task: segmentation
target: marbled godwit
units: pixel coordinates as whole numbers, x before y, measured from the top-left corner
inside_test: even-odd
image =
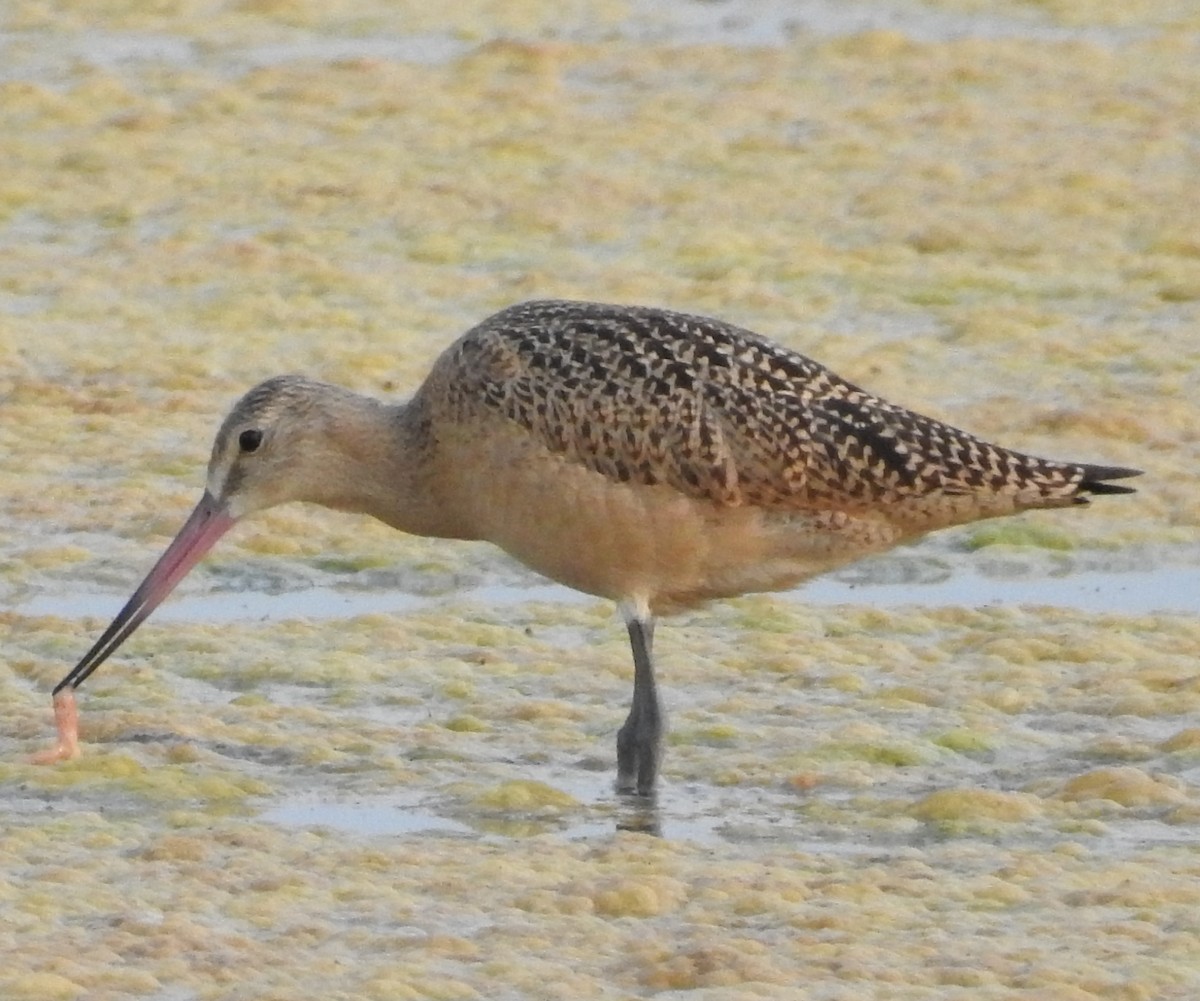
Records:
[[[1106,481],[1138,475],[1138,470],[1041,459],[1005,449],[872,396],[817,363],[755,334],[714,319],[654,309],[546,300],[513,306],[483,321],[446,350],[410,402],[390,405],[294,375],[273,378],[247,392],[222,424],[213,445],[205,494],[179,533],[100,639],[54,690],[58,745],[39,760],[66,758],[78,752],[74,689],[114,652],[239,517],[296,500],[369,514],[402,531],[426,536],[490,541],[552,580],[620,603],[635,662],[631,710],[617,737],[618,788],[649,795],[657,778],[663,722],[652,662],[654,617],[716,598],[790,588],[804,579],[933,530],[1027,509],[1085,504],[1085,495],[1133,492]]]

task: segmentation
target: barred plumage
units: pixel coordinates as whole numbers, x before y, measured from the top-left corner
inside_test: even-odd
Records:
[[[1012,499],[1013,509],[1085,502],[1081,495],[1103,480],[1134,475],[1136,471],[1040,459],[992,445],[962,431],[884,401],[847,382],[822,365],[747,330],[714,319],[657,309],[562,301],[536,301],[505,309],[468,332],[443,357],[433,374],[451,410],[463,420],[491,408],[538,438],[546,447],[618,482],[651,485],[664,483],[686,495],[726,506],[751,505],[768,510],[892,510],[897,519],[909,518],[911,499],[974,495],[986,506],[995,494]],[[953,521],[963,520],[957,502],[947,506]],[[1095,492],[1126,492],[1124,487],[1103,487]],[[921,518],[937,520],[927,503]]]

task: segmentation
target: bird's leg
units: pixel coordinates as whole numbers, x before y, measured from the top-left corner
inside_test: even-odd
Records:
[[[631,644],[635,668],[633,697],[630,712],[617,737],[618,778],[617,786],[618,792],[633,792],[646,797],[653,793],[660,759],[663,730],[663,712],[658,698],[652,659],[654,620],[647,611],[626,613],[626,621]]]

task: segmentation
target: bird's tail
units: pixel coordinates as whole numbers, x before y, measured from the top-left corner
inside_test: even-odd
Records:
[[[1082,470],[1083,475],[1077,486],[1078,494],[1125,494],[1137,492],[1133,487],[1107,482],[1142,475],[1142,470],[1122,467],[1081,464],[1077,467]],[[1087,503],[1087,497],[1077,496],[1075,500],[1079,503]]]
[[[1122,480],[1141,475],[1141,469],[1128,469],[1123,466],[1092,466],[1083,462],[1076,464],[1075,469],[1082,470],[1082,477],[1075,485],[1075,492],[1072,498],[1076,504],[1087,504],[1085,493],[1136,493],[1135,487],[1118,484],[1110,484],[1109,480]]]

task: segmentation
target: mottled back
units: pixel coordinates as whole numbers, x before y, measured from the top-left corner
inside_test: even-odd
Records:
[[[658,309],[560,301],[535,301],[504,309],[468,332],[446,352],[435,371],[446,405],[463,412],[483,406],[523,427],[551,450],[617,481],[650,485],[664,483],[689,496],[725,506],[754,505],[768,509],[866,509],[910,497],[995,493],[1012,494],[1022,506],[1073,502],[1080,489],[1097,489],[1094,481],[1126,472],[1043,460],[991,445],[959,430],[878,399],[837,376],[826,367],[750,331],[713,319]],[[1124,491],[1102,484],[1097,492]]]

